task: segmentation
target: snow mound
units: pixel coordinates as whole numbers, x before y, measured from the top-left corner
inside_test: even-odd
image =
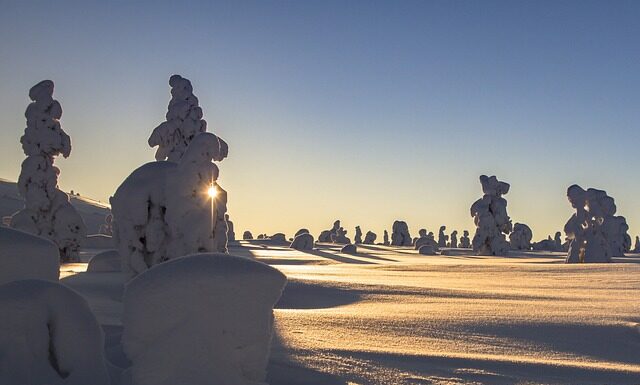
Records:
[[[100,253],[96,255],[89,260],[87,268],[87,272],[120,272],[121,268],[122,260],[119,254],[116,250],[109,250]]]
[[[251,259],[218,253],[206,253],[177,258],[158,265],[133,279],[127,284],[124,295],[123,332],[123,350],[133,364],[127,371],[133,385],[174,385],[178,384],[199,385],[223,385],[262,384],[265,378],[273,326],[273,307],[279,298],[286,282],[286,277],[276,269]]]
[[[433,245],[425,244],[418,249],[418,253],[421,255],[436,255],[436,250],[435,250]]]
[[[341,253],[348,254],[353,254],[351,255],[357,254],[357,246],[354,244],[347,244],[341,248]]]
[[[312,250],[314,246],[314,239],[312,235],[308,233],[301,233],[295,237],[290,246],[290,248],[302,251]]]
[[[102,330],[86,301],[74,291],[61,284],[39,280],[22,280],[0,285],[0,331],[0,364],[1,384],[6,385],[42,384],[53,385],[109,385],[110,381],[104,357],[104,339]]]
[[[5,227],[0,227],[0,284],[6,283],[12,281],[26,279],[38,279],[50,281],[58,281],[59,277],[59,251],[57,245],[48,239],[43,238],[24,232]]]
[[[104,249],[109,249],[115,247],[115,245],[111,236],[103,234],[93,234],[87,236],[85,241],[83,245],[85,248]]]

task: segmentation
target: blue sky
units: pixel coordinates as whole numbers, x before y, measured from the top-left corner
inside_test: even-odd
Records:
[[[163,120],[169,98],[168,77],[175,72],[191,79],[210,128],[230,144],[230,157],[222,162],[220,183],[229,193],[229,210],[239,232],[250,228],[254,233],[293,232],[303,226],[318,232],[340,217],[352,236],[355,225],[381,233],[395,219],[406,219],[414,233],[423,226],[435,232],[442,223],[459,230],[473,227],[467,208],[480,196],[479,174],[494,174],[513,185],[507,197],[512,220],[530,224],[537,240],[561,228],[572,212],[565,198],[566,187],[573,183],[606,189],[617,201],[619,214],[627,216],[633,234],[640,232],[640,178],[635,178],[640,119],[640,2],[399,1],[229,2],[2,2],[0,28],[0,177],[16,180],[23,157],[18,140],[25,126],[24,115],[29,87],[46,77],[56,82],[55,96],[63,105],[62,125],[74,142],[71,158],[56,161],[61,169],[60,186],[106,201],[130,171],[154,157],[146,141],[153,128]]]

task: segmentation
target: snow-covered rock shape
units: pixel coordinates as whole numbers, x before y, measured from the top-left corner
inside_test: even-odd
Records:
[[[273,327],[273,307],[281,295],[286,282],[285,276],[276,269],[252,259],[217,253],[193,255],[175,259],[159,265],[136,277],[126,285],[123,302],[124,306],[122,343],[124,352],[133,364],[128,370],[132,385],[174,385],[178,384],[201,385],[255,385],[264,383]]]
[[[363,243],[362,236],[362,232],[360,226],[356,226],[355,230],[354,241],[355,244],[359,244]]]
[[[494,176],[489,177],[485,175],[479,177],[484,195],[471,206],[470,212],[476,226],[476,232],[472,241],[473,250],[480,255],[507,255],[509,248],[509,244],[504,236],[512,231],[512,223],[507,213],[507,201],[501,196],[509,192],[510,184],[500,181]]]
[[[567,193],[568,200],[576,211],[565,225],[564,230],[570,242],[566,263],[592,262],[597,263],[610,262],[612,257],[624,256],[625,251],[629,251],[631,244],[631,239],[627,232],[628,226],[624,217],[620,216],[615,216],[616,210],[614,199],[603,190],[590,188],[586,190],[577,185],[573,185],[568,188]]]
[[[134,171],[118,188],[110,200],[114,219],[114,241],[123,260],[123,272],[130,277],[143,272],[152,266],[166,260],[198,252],[210,251],[227,252],[227,225],[225,219],[227,194],[216,182],[219,170],[212,160],[221,161],[227,154],[226,149],[213,133],[202,133],[194,138],[179,163],[164,161],[147,163]]]
[[[25,208],[13,215],[9,226],[17,229],[48,238],[58,245],[61,261],[77,261],[79,249],[86,235],[86,228],[82,219],[70,202],[67,194],[57,188],[59,169],[53,165],[55,157],[61,155],[68,157],[71,151],[71,139],[62,129],[59,120],[62,114],[62,108],[58,101],[53,99],[54,83],[49,80],[45,80],[30,88],[29,97],[33,102],[28,105],[25,114],[27,126],[21,139],[22,147],[27,158],[23,161],[18,182],[19,193],[25,199]]]
[[[356,255],[357,253],[357,246],[354,244],[346,244],[346,245],[342,247],[340,252],[345,254]]]
[[[336,220],[333,225],[332,229],[330,230],[323,230],[318,238],[318,242],[332,242],[332,236],[336,236],[338,229],[342,228],[341,227],[340,224],[340,220]]]
[[[314,239],[312,235],[308,233],[302,233],[296,236],[290,245],[290,248],[302,251],[306,251],[313,250],[314,244]]]
[[[227,224],[227,238],[228,242],[232,242],[236,240],[235,237],[234,225],[232,221],[229,219],[229,215],[225,213],[225,221]]]
[[[635,245],[633,251],[633,252],[638,253],[640,252],[640,236],[636,236],[635,239]]]
[[[8,283],[0,286],[0,347],[0,383],[8,385],[37,384],[74,385],[110,385],[110,380],[104,355],[104,339],[102,330],[85,299],[74,291],[61,284],[40,280],[22,280]]]
[[[367,231],[366,235],[365,233],[365,238],[363,242],[365,244],[374,244],[377,238],[377,235],[371,231]]]
[[[108,250],[103,252],[99,253],[94,256],[89,260],[87,268],[87,272],[121,272],[121,264],[122,260],[119,254],[116,250]]]
[[[512,250],[530,250],[532,246],[531,241],[533,236],[532,231],[528,225],[521,223],[515,223],[513,226],[513,230],[509,236],[509,240]]]
[[[396,246],[411,246],[413,242],[409,232],[407,223],[403,221],[399,221],[395,220],[392,226],[391,245]]]
[[[449,247],[453,248],[457,248],[458,246],[458,236],[457,238],[458,232],[455,230],[451,233],[450,238],[450,242]]]
[[[252,233],[249,231],[244,231],[243,236],[243,240],[252,240],[254,239]]]
[[[17,280],[32,279],[36,279],[52,281],[58,281],[59,277],[59,251],[56,245],[50,240],[17,230],[0,226],[0,284]]]
[[[463,231],[463,235],[460,239],[459,247],[462,248],[471,248],[471,242],[469,236],[469,231],[465,230]]]
[[[438,246],[441,247],[447,247],[447,245],[449,237],[445,234],[446,226],[445,227],[444,225],[439,228],[438,241]]]

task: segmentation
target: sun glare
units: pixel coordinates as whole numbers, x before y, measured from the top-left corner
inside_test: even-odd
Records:
[[[217,188],[214,186],[210,186],[207,191],[209,197],[214,198],[217,196],[218,192]]]

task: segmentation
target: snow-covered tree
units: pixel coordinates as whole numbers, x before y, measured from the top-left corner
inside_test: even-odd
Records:
[[[206,132],[206,123],[202,118],[202,112],[192,91],[191,83],[178,75],[172,75],[169,82],[172,96],[165,121],[154,130],[148,142],[152,146],[158,146],[156,154],[157,162],[148,163],[135,170],[122,184],[111,199],[113,213],[114,239],[123,258],[123,271],[131,277],[162,261],[198,252],[227,252],[227,230],[226,212],[227,192],[217,183],[219,168],[211,161],[222,161],[228,153],[228,144],[212,133]]]
[[[54,83],[50,80],[45,80],[30,88],[29,96],[32,101],[28,106],[25,113],[27,126],[21,140],[23,150],[27,157],[23,162],[18,182],[19,191],[25,202],[25,208],[15,214],[11,220],[11,227],[51,239],[59,246],[61,260],[66,261],[77,261],[79,248],[86,235],[86,228],[82,219],[70,202],[67,194],[58,189],[58,177],[60,170],[52,164],[55,157],[61,155],[68,157],[71,151],[71,139],[62,129],[59,120],[63,114],[60,103],[53,99]]]

